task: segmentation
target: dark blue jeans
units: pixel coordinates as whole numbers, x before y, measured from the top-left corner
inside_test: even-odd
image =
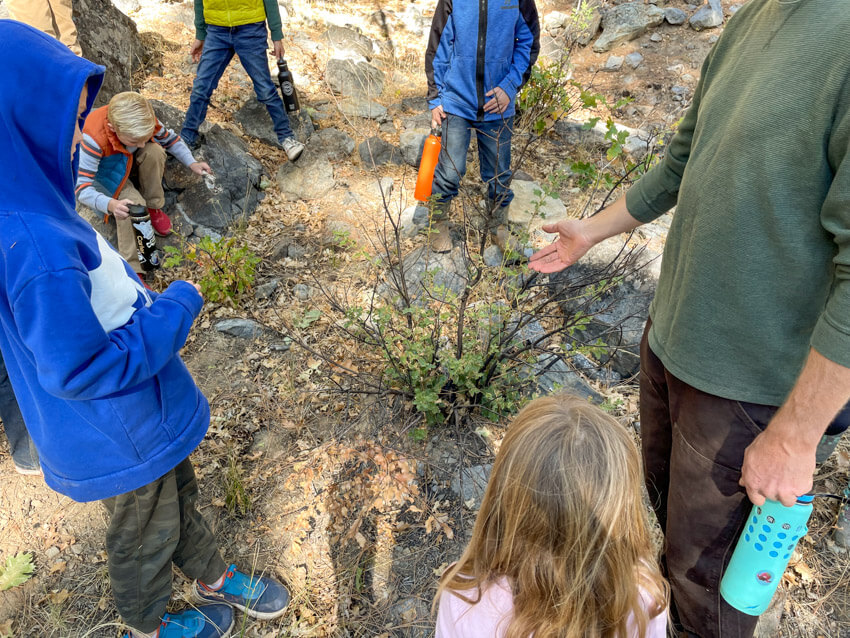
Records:
[[[196,141],[200,125],[204,121],[211,96],[234,54],[238,55],[240,61],[253,83],[257,99],[266,106],[279,141],[292,137],[293,133],[280,96],[272,80],[266,56],[267,44],[267,31],[265,21],[233,27],[208,25],[206,37],[181,135],[189,145]]]
[[[11,455],[16,466],[25,470],[35,470],[40,468],[38,453],[26,428],[2,358],[0,356],[0,416],[9,444]]]
[[[481,178],[487,185],[488,198],[499,206],[506,207],[513,198],[513,193],[508,186],[512,175],[510,168],[511,160],[511,143],[513,123],[513,116],[503,119],[482,122],[465,119],[448,113],[442,124],[442,144],[438,162],[435,172],[432,190],[438,201],[447,203],[457,196],[459,184],[466,171],[466,161],[472,130],[476,131]]]

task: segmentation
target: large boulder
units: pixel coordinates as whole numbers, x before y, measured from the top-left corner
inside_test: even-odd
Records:
[[[289,200],[309,200],[321,198],[332,189],[335,184],[333,168],[326,156],[309,153],[305,153],[298,162],[287,162],[279,168],[276,178],[280,189],[284,197]]]
[[[603,33],[593,45],[593,50],[600,53],[608,51],[618,44],[635,39],[644,33],[651,27],[658,26],[663,22],[665,15],[664,10],[652,4],[634,3],[627,3],[612,8],[605,13],[602,20]]]
[[[277,146],[278,142],[273,123],[264,104],[260,103],[255,97],[251,97],[244,105],[233,114],[234,120],[239,123],[246,134],[256,138],[272,146]],[[302,142],[306,142],[312,135],[315,129],[311,119],[306,110],[302,109],[295,114],[289,113],[290,125],[297,139]]]
[[[398,164],[402,163],[402,158],[400,149],[376,136],[373,136],[363,141],[358,147],[359,154],[362,162],[369,169],[387,164]]]
[[[324,157],[332,161],[340,160],[348,156],[354,151],[355,145],[355,141],[346,133],[336,128],[330,127],[331,128],[322,129],[315,133],[308,144],[307,151],[311,154]]]
[[[334,92],[347,97],[379,97],[383,91],[384,83],[384,73],[367,62],[333,58],[328,61],[325,72],[325,79],[330,87]]]
[[[371,58],[373,50],[373,44],[372,40],[351,28],[330,25],[327,30],[323,35],[323,39],[327,42],[333,54],[334,58],[342,59],[363,60],[367,60]]]
[[[201,178],[196,176],[183,167],[173,158],[169,159],[165,179],[166,187],[176,195],[176,203],[191,223],[197,235],[198,227],[209,228],[223,232],[237,219],[249,215],[255,210],[261,196],[260,183],[263,172],[262,164],[249,153],[247,146],[239,137],[217,125],[205,124],[201,127],[199,139],[203,142],[199,150],[194,153],[195,157],[210,164],[214,175]],[[168,127],[180,131],[185,114],[177,108],[157,100],[151,100],[159,119]]]
[[[627,379],[639,371],[639,344],[648,314],[649,305],[656,289],[664,237],[669,226],[669,215],[643,227],[636,232],[636,243],[625,246],[621,238],[613,238],[596,245],[578,262],[566,270],[550,276],[551,292],[557,296],[567,318],[577,313],[591,316],[583,331],[576,332],[576,338],[585,343],[592,343],[599,339],[610,347],[608,355],[601,358],[600,364],[610,363],[613,370]],[[596,288],[601,280],[615,282],[600,293]]]
[[[103,85],[98,95],[96,105],[104,104],[117,93],[133,88],[132,76],[145,60],[146,54],[134,22],[115,7],[110,0],[73,0],[73,18],[77,27],[79,44],[85,57],[107,68]]]

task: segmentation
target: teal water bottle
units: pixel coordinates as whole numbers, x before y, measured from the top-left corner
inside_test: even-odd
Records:
[[[729,604],[744,613],[756,616],[761,614],[767,609],[798,542],[808,531],[807,524],[813,509],[811,495],[799,496],[795,505],[786,508],[779,502],[768,500],[761,506],[753,506],[745,528],[737,544],[720,584],[720,593]]]

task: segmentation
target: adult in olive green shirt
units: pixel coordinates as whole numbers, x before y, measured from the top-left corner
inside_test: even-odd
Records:
[[[704,63],[694,99],[663,160],[618,201],[591,218],[554,223],[545,230],[560,233],[557,241],[531,258],[531,268],[550,273],[571,265],[597,242],[650,221],[676,205],[642,351],[641,418],[647,486],[666,537],[664,559],[679,620],[686,630],[697,636],[751,636],[756,621],[731,609],[718,595],[719,579],[752,503],[773,499],[789,505],[812,488],[816,446],[826,427],[850,397],[850,48],[850,0],[753,0],[734,15]]]

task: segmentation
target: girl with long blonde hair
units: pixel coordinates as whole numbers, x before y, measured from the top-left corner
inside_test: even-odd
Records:
[[[535,399],[518,414],[501,444],[469,544],[460,559],[443,574],[438,590],[437,638],[496,637],[512,638],[663,638],[666,634],[669,589],[656,564],[641,494],[642,476],[638,451],[626,429],[603,411],[574,396],[560,395]]]

